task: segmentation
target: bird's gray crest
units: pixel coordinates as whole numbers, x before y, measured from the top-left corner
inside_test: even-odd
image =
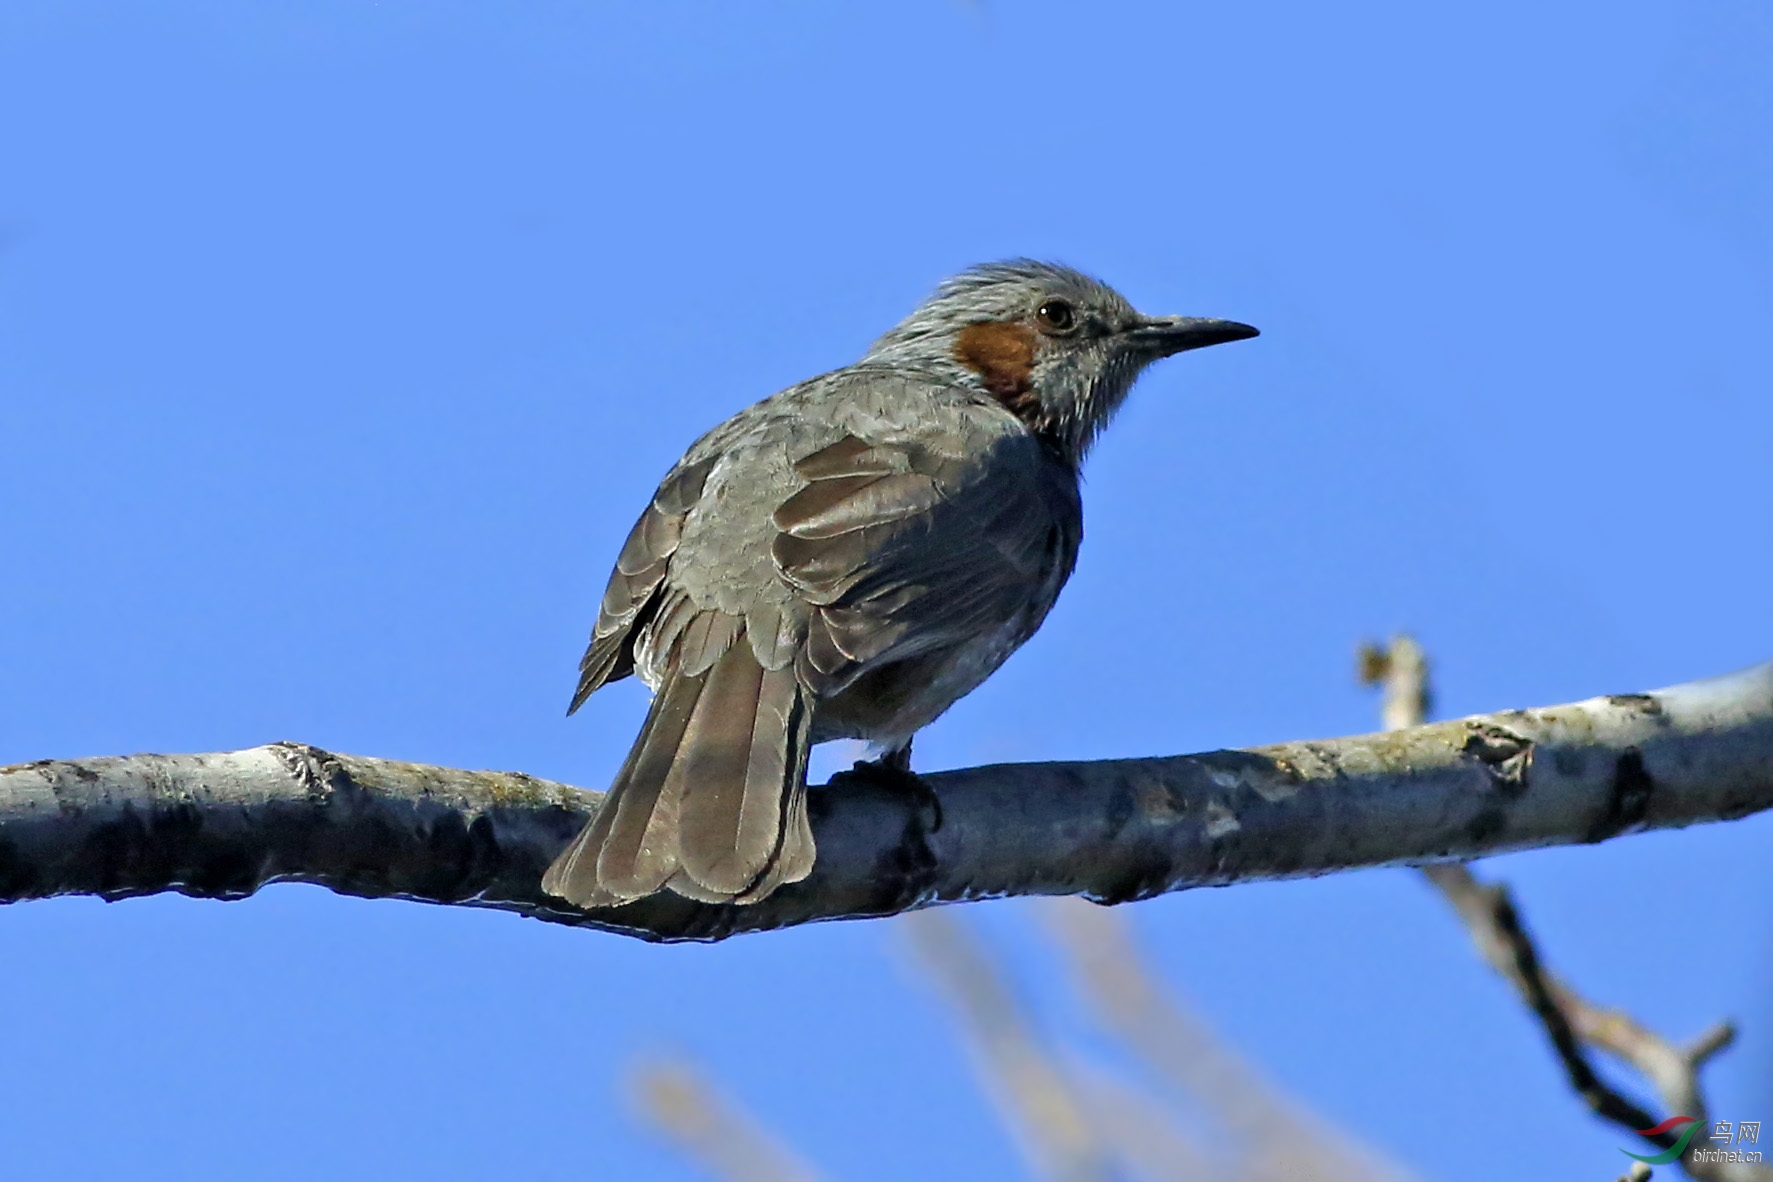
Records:
[[[1031,315],[1042,297],[1055,294],[1126,319],[1137,315],[1128,302],[1114,289],[1087,274],[1061,264],[1024,258],[978,264],[945,280],[901,322],[878,339],[870,349],[866,359],[887,358],[917,351],[916,346],[931,343],[934,337],[944,341],[969,324],[1022,318]]]

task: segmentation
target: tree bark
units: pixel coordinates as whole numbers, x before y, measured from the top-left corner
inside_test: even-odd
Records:
[[[199,897],[240,898],[273,881],[309,881],[345,894],[486,907],[660,940],[706,940],[819,920],[887,915],[927,905],[1007,895],[1078,894],[1107,904],[1200,886],[1313,875],[1362,866],[1432,863],[1736,818],[1773,806],[1773,661],[1737,674],[1660,691],[1481,716],[1387,733],[1164,758],[987,766],[923,776],[933,799],[847,773],[809,794],[819,859],[811,877],[750,906],[699,904],[666,892],[619,908],[581,911],[540,892],[539,875],[595,808],[600,795],[517,773],[479,772],[341,755],[290,742],[223,754],[51,760],[0,768],[0,901],[89,893],[112,899],[172,890]]]

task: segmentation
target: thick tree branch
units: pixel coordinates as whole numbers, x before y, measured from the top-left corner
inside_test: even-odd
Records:
[[[1743,816],[1773,806],[1773,662],[1734,675],[1664,690],[1432,724],[1398,732],[1166,758],[992,766],[928,775],[943,821],[919,797],[842,775],[810,795],[819,859],[813,875],[754,906],[704,906],[667,893],[618,908],[583,913],[539,892],[539,875],[595,806],[597,795],[519,774],[467,771],[337,755],[289,742],[221,755],[115,757],[32,763],[0,769],[0,901],[82,893],[114,898],[172,890],[204,897],[239,898],[274,880],[316,882],[341,893],[493,907],[657,939],[706,939],[824,919],[886,915],[933,903],[1016,894],[1078,894],[1109,903],[1198,886],[1311,875],[1352,867],[1435,862]]]

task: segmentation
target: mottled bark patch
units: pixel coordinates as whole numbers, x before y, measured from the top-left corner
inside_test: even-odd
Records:
[[[1528,790],[1534,747],[1530,740],[1503,727],[1487,722],[1467,723],[1469,733],[1460,750],[1479,759],[1491,774],[1493,784],[1503,795],[1512,799],[1522,795]]]
[[[1481,847],[1498,837],[1507,829],[1507,817],[1505,811],[1492,803],[1486,806],[1468,821],[1465,827],[1465,837],[1470,846]]]
[[[1639,748],[1628,747],[1617,759],[1612,787],[1606,808],[1585,834],[1584,841],[1591,843],[1600,842],[1618,835],[1640,824],[1647,814],[1649,801],[1655,790],[1655,782],[1648,772]]]
[[[1656,696],[1649,694],[1635,693],[1633,694],[1611,695],[1606,699],[1609,705],[1632,710],[1651,716],[1661,715],[1665,712],[1661,702]]]
[[[928,830],[922,822],[919,808],[908,809],[905,823],[898,842],[882,850],[875,860],[873,878],[877,891],[874,901],[877,914],[892,914],[905,910],[932,891],[940,874],[940,863],[930,846]]]

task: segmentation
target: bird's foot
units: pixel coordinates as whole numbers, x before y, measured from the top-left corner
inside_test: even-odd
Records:
[[[848,772],[840,773],[841,777],[854,777],[911,799],[920,812],[927,808],[933,818],[925,832],[934,833],[942,827],[944,816],[940,798],[929,784],[910,770],[910,749],[908,745],[885,753],[879,759],[857,761]]]

